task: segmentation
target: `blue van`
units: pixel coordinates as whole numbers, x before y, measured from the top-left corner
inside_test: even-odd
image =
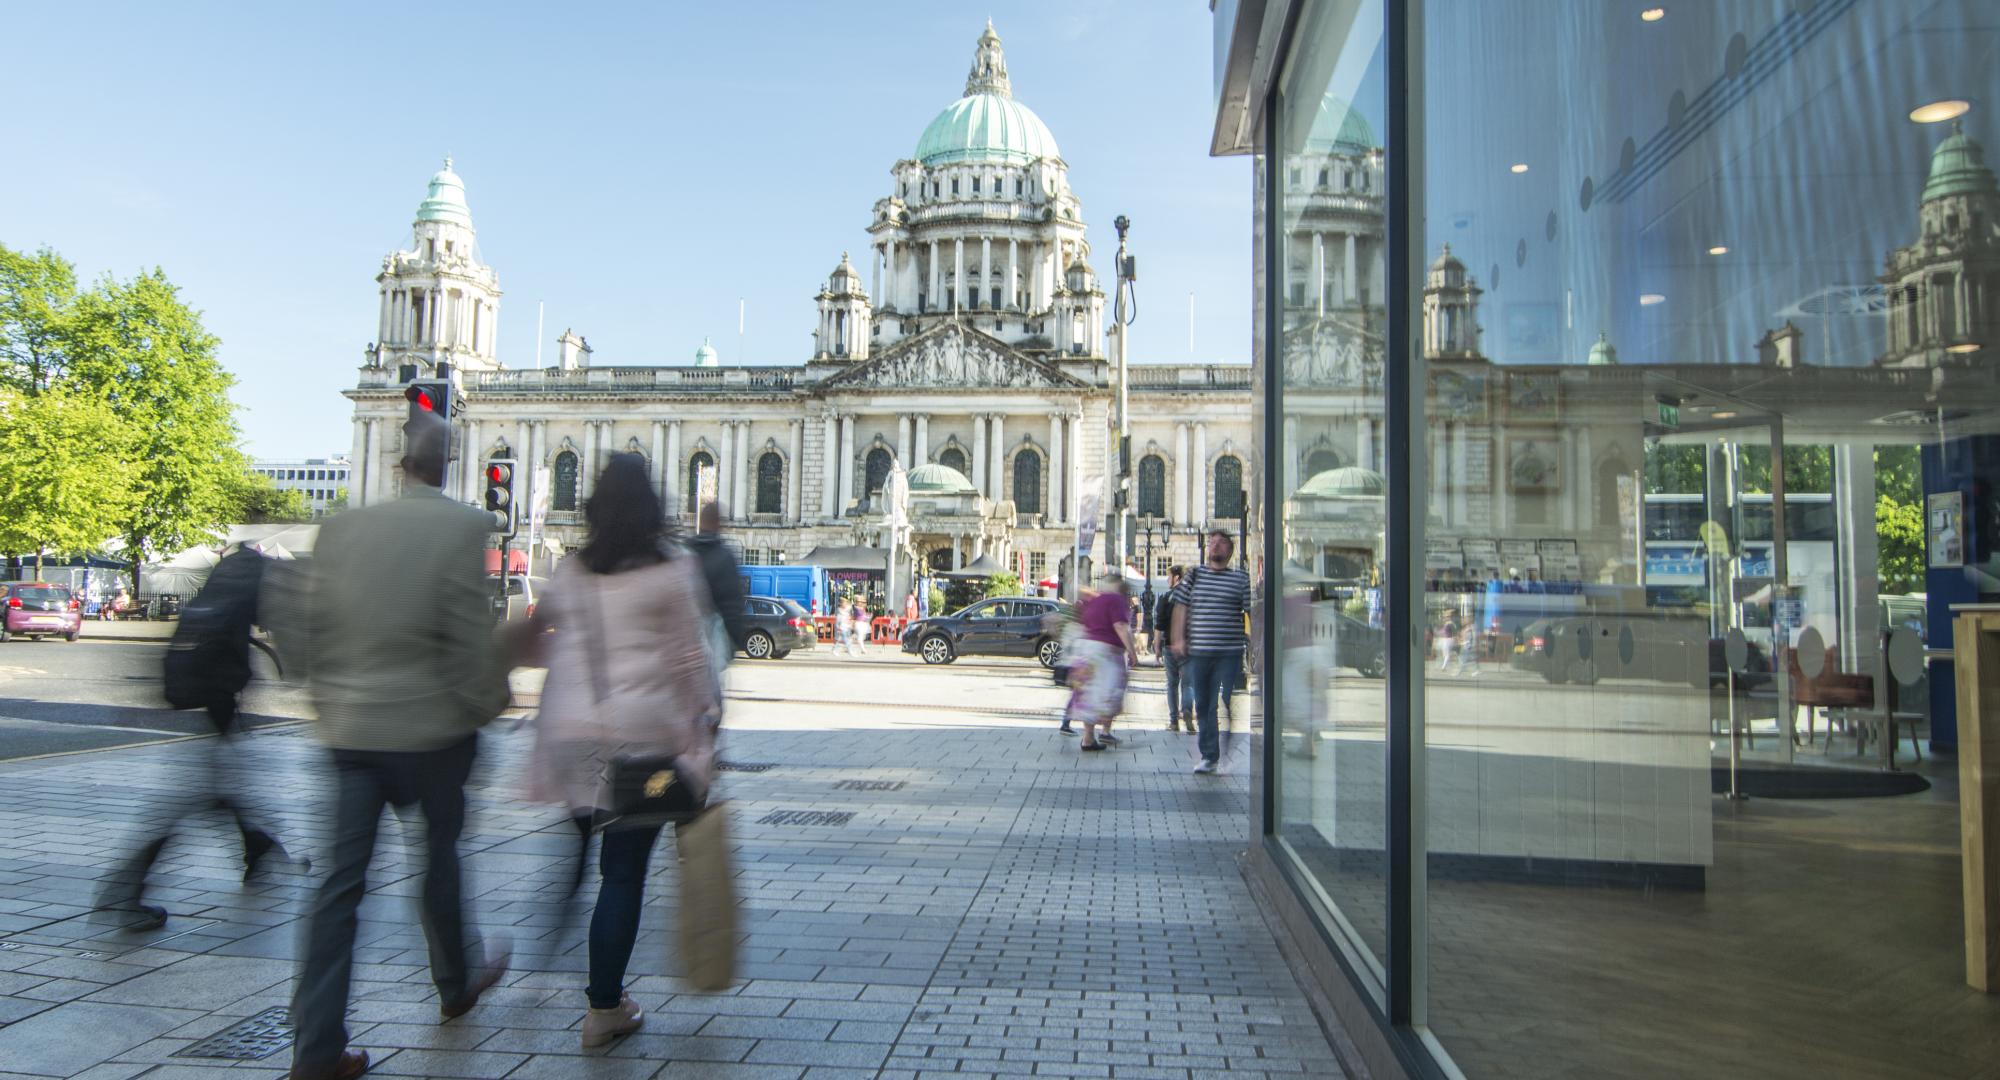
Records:
[[[784,566],[740,566],[746,595],[786,599],[792,601],[814,615],[830,614],[830,594],[826,572],[819,566],[788,565]]]

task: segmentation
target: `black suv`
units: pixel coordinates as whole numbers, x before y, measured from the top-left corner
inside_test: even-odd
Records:
[[[950,615],[916,621],[903,632],[902,651],[920,656],[929,664],[947,664],[963,655],[1036,657],[1044,667],[1054,667],[1061,653],[1061,642],[1044,628],[1045,617],[1063,610],[1063,605],[1057,600],[1026,597],[1004,597],[978,601]]]

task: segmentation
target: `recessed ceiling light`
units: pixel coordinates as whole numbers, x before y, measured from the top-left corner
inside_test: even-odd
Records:
[[[1707,249],[1707,253],[1713,256],[1720,256],[1728,253],[1728,246],[1720,245],[1715,245]]]
[[[1666,298],[1663,294],[1653,293],[1646,293],[1639,296],[1639,302],[1641,306],[1654,306],[1665,302]]]
[[[1971,105],[1968,101],[1959,99],[1946,99],[1925,104],[1911,111],[1908,118],[1914,122],[1928,124],[1942,122],[1959,117],[1969,111]]]
[[[1738,413],[1734,411],[1726,410],[1713,412],[1712,417],[1715,419],[1728,419],[1736,417]]]
[[[1646,22],[1655,22],[1664,18],[1665,14],[1664,8],[1658,7],[1642,10],[1640,18]]]
[[[1965,342],[1947,346],[1946,352],[1956,354],[1964,354],[1976,352],[1980,350],[1982,346],[1977,343]]]
[[[1517,163],[1510,166],[1510,171],[1515,174],[1522,174],[1529,171],[1529,166],[1525,163]]]

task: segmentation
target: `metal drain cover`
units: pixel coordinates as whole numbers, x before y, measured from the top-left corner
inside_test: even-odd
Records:
[[[903,789],[907,782],[902,780],[868,780],[851,779],[839,781],[833,785],[836,790],[870,791],[895,791]]]
[[[239,1060],[246,1061],[266,1058],[290,1045],[293,1035],[287,1006],[275,1006],[247,1018],[173,1053],[170,1057]]]
[[[753,773],[765,773],[775,767],[775,763],[744,763],[725,761],[718,761],[716,768],[720,771],[727,771]]]
[[[823,826],[844,826],[855,816],[853,811],[778,810],[767,814],[755,822],[760,825]]]

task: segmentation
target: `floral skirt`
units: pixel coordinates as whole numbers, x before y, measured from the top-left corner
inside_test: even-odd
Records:
[[[1069,706],[1069,719],[1074,722],[1098,724],[1114,719],[1122,710],[1128,675],[1122,649],[1088,638],[1077,642],[1064,653],[1072,693]]]

